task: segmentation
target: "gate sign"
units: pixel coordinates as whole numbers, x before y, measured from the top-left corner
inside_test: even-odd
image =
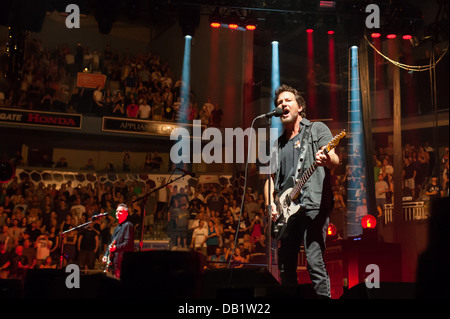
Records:
[[[14,109],[8,109],[0,108],[0,123],[16,124],[21,125],[31,125],[61,128],[81,129],[82,116],[78,114],[59,113],[28,110]]]

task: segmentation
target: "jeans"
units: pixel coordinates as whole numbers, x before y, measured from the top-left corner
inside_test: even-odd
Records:
[[[280,274],[281,284],[297,284],[297,268],[298,256],[301,242],[303,242],[307,261],[307,269],[314,288],[318,296],[331,298],[330,284],[330,280],[323,257],[325,249],[325,242],[329,220],[329,211],[309,211],[301,211],[291,216],[280,239],[280,245],[278,253],[278,263]]]

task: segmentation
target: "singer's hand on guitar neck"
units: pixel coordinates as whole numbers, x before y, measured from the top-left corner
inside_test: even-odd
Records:
[[[336,153],[335,155],[334,149],[331,150],[327,153],[323,152],[326,147],[321,148],[316,154],[315,158],[316,160],[316,164],[319,166],[325,166],[331,169],[335,166],[339,164],[339,159],[337,155]]]

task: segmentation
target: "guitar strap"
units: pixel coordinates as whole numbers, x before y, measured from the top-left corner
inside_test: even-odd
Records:
[[[299,155],[297,163],[296,174],[296,179],[300,178],[303,174],[305,163],[305,157],[308,147],[307,143],[309,138],[311,137],[310,131],[314,123],[309,122],[309,125],[305,125],[305,130],[303,136],[302,134],[301,142],[301,146]]]
[[[307,141],[310,136],[309,131],[310,133],[311,127],[312,129],[313,122],[308,121],[310,120],[302,119],[305,123],[303,132],[301,132],[301,145],[300,152],[298,158],[296,170],[295,172],[297,172],[294,180],[302,176],[302,175],[304,168],[305,158],[306,152],[308,148],[307,145]],[[279,181],[279,173],[275,174],[275,178],[274,185],[278,185]],[[280,168],[281,162],[281,156],[277,155],[277,164],[278,164],[277,168]],[[280,149],[280,140],[278,140],[277,146],[279,151]]]

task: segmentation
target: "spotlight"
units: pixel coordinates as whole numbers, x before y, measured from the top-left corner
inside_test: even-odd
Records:
[[[368,228],[369,229],[373,229],[375,228],[377,223],[376,219],[373,215],[367,214],[361,220],[361,224],[364,229]]]
[[[319,1],[319,9],[326,10],[332,10],[336,8],[336,2],[334,1]]]
[[[397,37],[395,33],[390,33],[386,35],[387,39],[395,39]]]
[[[402,37],[402,39],[407,40],[411,40],[412,39],[412,35],[410,34],[404,34]]]
[[[193,37],[198,26],[199,26],[200,18],[200,7],[196,6],[185,5],[180,8],[179,15],[179,24],[181,27],[183,36],[189,35]]]
[[[372,215],[368,214],[361,219],[361,226],[363,227],[363,231],[362,238],[365,241],[376,241],[377,239],[377,232],[376,228],[377,222],[376,218]]]
[[[234,10],[229,14],[228,19],[228,28],[233,29],[233,30],[238,28],[240,20],[238,15],[236,11]]]
[[[390,21],[389,20],[384,28],[385,32],[385,34],[387,39],[395,39],[397,38],[397,34],[401,32],[401,27],[398,22],[399,21],[393,20]]]
[[[246,30],[253,31],[256,29],[257,25],[257,20],[255,15],[251,13],[249,13],[246,18],[245,22],[245,26]]]
[[[413,35],[417,34],[417,27],[418,23],[410,19],[411,20],[406,20],[402,25],[402,39],[407,40],[411,40],[413,37]]]
[[[327,230],[327,235],[330,236],[335,236],[337,233],[337,229],[335,225],[331,223],[330,222]]]
[[[323,22],[328,31],[327,30],[327,34],[331,35],[335,33],[336,28],[337,24],[337,19],[336,15],[332,14],[330,15],[325,15],[323,18]]]
[[[218,28],[221,27],[221,16],[219,10],[219,8],[216,8],[212,14],[211,14],[209,19],[210,25],[210,26],[214,28]]]
[[[330,241],[335,241],[340,238],[339,237],[337,230],[337,228],[333,223],[329,223],[329,224],[327,229],[326,240],[332,242]]]
[[[381,33],[375,32],[373,33],[371,33],[371,37],[374,38],[380,38],[381,37]]]
[[[305,22],[306,32],[308,33],[312,33],[314,29],[315,23],[315,17],[311,15],[307,15],[305,18]]]

